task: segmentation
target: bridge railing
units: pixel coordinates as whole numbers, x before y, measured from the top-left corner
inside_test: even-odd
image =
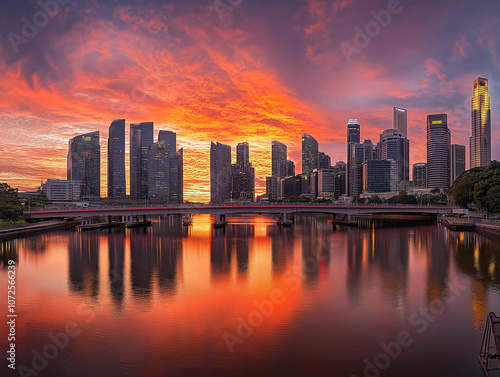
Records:
[[[83,206],[72,204],[64,205],[60,206],[56,205],[48,205],[45,209],[34,211],[28,211],[33,213],[47,211],[61,211],[88,210],[117,209],[140,208],[184,208],[217,207],[225,208],[230,207],[294,207],[344,207],[355,208],[359,207],[370,208],[395,208],[402,207],[427,208],[431,207],[435,208],[446,207],[460,208],[452,205],[441,206],[402,204],[390,204],[384,203],[380,204],[376,203],[370,204],[348,203],[322,203],[300,202],[292,202],[274,203],[263,202],[259,203],[236,203],[214,204],[193,203],[173,204],[150,203],[123,205],[107,205],[97,206],[95,205]]]

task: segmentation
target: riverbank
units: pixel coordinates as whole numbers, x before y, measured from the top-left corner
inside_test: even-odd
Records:
[[[441,222],[444,226],[453,231],[473,231],[488,238],[492,238],[496,240],[500,239],[500,220],[495,220],[478,218],[472,217],[458,218],[448,217],[441,218]]]
[[[30,223],[18,225],[7,226],[0,228],[0,240],[7,240],[15,238],[27,236],[33,234],[51,230],[62,229],[69,228],[74,225],[74,221],[61,220],[63,221],[46,221],[38,223]]]

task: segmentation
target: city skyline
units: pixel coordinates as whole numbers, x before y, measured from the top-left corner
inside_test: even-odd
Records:
[[[172,158],[180,153],[180,159],[183,160],[183,148],[177,151],[176,133],[170,130],[157,130],[158,142],[154,143],[154,122],[129,123],[130,137],[130,154],[136,155],[134,163],[124,172],[114,172],[109,169],[112,156],[113,144],[124,145],[125,141],[126,119],[117,119],[112,121],[109,128],[110,132],[110,137],[107,141],[107,150],[105,151],[108,161],[108,169],[106,181],[103,185],[101,181],[101,185],[105,186],[109,199],[125,199],[125,197],[113,197],[108,195],[113,189],[114,184],[109,175],[128,175],[130,179],[126,185],[127,193],[133,192],[134,181],[138,181],[134,184],[139,187],[134,190],[144,190],[145,194],[130,194],[130,199],[148,199],[157,200],[156,195],[150,196],[149,191],[150,187],[149,164],[149,152],[151,148],[157,150],[159,143],[163,143],[159,147],[171,154]],[[367,137],[363,143],[354,141],[358,140],[361,141],[361,127],[357,119],[349,119],[347,126],[347,139],[346,143],[347,149],[351,151],[346,157],[347,161],[355,155],[358,161],[352,166],[356,171],[352,179],[355,183],[357,187],[351,192],[347,192],[347,196],[357,196],[366,192],[366,183],[363,174],[365,170],[365,162],[372,160],[384,160],[391,159],[396,163],[396,167],[399,172],[397,180],[390,179],[398,184],[391,183],[391,187],[397,187],[405,181],[414,180],[410,173],[410,165],[408,161],[409,143],[409,139],[404,136],[405,129],[397,126],[396,113],[404,110],[404,124],[406,124],[406,119],[407,109],[401,109],[393,106],[394,121],[393,128],[385,129],[380,135],[380,141],[375,144]],[[434,186],[444,189],[451,186],[454,180],[464,169],[459,165],[465,166],[465,146],[455,144],[451,144],[451,131],[447,126],[447,114],[427,115],[427,162],[434,157],[428,153],[433,149],[430,143],[431,139],[429,125],[436,123],[445,125],[448,131],[448,162],[447,175],[448,183],[439,184]],[[309,176],[314,170],[319,173],[323,170],[332,170],[332,175],[336,164],[345,162],[341,160],[333,164],[330,156],[319,150],[320,144],[312,135],[306,134],[302,134],[301,141],[301,152],[302,166],[306,166],[307,173],[303,169],[302,174]],[[235,146],[234,151],[232,146],[223,144],[218,142],[211,142],[211,158],[212,160],[213,147],[220,146],[228,150],[225,153],[226,164],[231,164],[235,168],[239,169],[250,162],[250,149],[248,142],[240,142]],[[280,166],[281,162],[294,165],[294,161],[286,160],[287,156],[288,146],[278,141],[272,141],[270,145],[271,147],[271,167],[276,163],[276,170],[285,169],[285,165]],[[70,165],[72,158],[75,141],[96,143],[99,139],[99,131],[95,131],[72,137],[69,142],[68,156],[67,160],[68,170],[67,176],[68,180],[73,177],[70,174]],[[255,170],[250,163],[253,178],[252,201],[256,199],[259,194],[255,185]],[[459,147],[464,149],[461,153],[463,156],[461,161],[458,166],[455,166],[456,160],[455,148]],[[85,179],[80,179],[82,183],[82,198],[88,197],[86,186]],[[264,191],[261,195],[269,192],[269,177],[264,177],[265,182]],[[211,176],[219,179],[221,175],[212,165]],[[183,187],[182,183],[179,189],[175,188],[176,195],[183,196]],[[211,178],[210,182],[211,192],[213,186],[219,186],[215,183],[214,178]],[[311,186],[308,190],[319,190],[312,182],[308,182]],[[229,192],[224,196],[228,196],[227,200],[233,196],[231,188],[228,186]],[[118,138],[113,134],[118,126],[120,136]],[[399,142],[390,147],[386,144],[391,142],[391,140]],[[315,161],[304,165],[304,161],[309,161],[312,157]],[[185,174],[181,168],[179,179],[183,180],[182,176]],[[282,178],[295,175],[293,174],[285,174],[279,177]],[[443,119],[442,120],[430,122],[430,118]],[[171,190],[169,185],[175,184],[171,182],[167,184],[167,191]],[[346,183],[352,181],[347,174]],[[146,156],[146,162],[141,162],[141,158],[144,159],[144,153]],[[134,179],[133,169],[138,170]],[[332,180],[332,187],[339,185]],[[97,149],[101,158],[100,145]],[[82,177],[90,173],[84,171],[85,174],[81,173]],[[316,176],[316,185],[318,185],[318,176]],[[488,115],[491,122],[491,114],[489,111]],[[114,142],[110,142],[113,136],[115,137]],[[356,148],[358,148],[361,155],[357,156],[358,152]],[[476,85],[480,77],[473,83]],[[407,143],[400,146],[401,141]],[[145,175],[145,179],[141,179],[141,175]],[[396,192],[399,189],[394,189],[390,191]],[[432,177],[430,180],[432,187],[433,182]],[[315,152],[310,152],[312,147]],[[413,166],[418,165],[418,162],[413,164]],[[175,168],[177,173],[180,168]],[[95,163],[92,166],[95,171]],[[315,191],[317,195],[321,191]],[[54,179],[45,177],[49,180]],[[426,183],[429,181],[427,176]],[[235,183],[229,183],[230,186]],[[415,187],[419,186],[418,182]],[[147,138],[143,141],[143,137]],[[120,159],[124,159],[124,155]],[[272,161],[276,158],[276,162]],[[231,163],[234,159],[235,163]],[[144,169],[144,173],[140,172]],[[91,173],[95,175],[93,170]]]
[[[387,2],[311,2],[278,3],[244,2],[220,18],[210,2],[169,3],[145,1],[140,12],[131,12],[127,6],[100,2],[96,9],[88,2],[67,3],[29,43],[20,45],[16,54],[7,36],[10,32],[21,33],[22,17],[29,17],[41,10],[36,1],[1,13],[0,64],[4,94],[0,106],[1,152],[5,158],[0,163],[1,179],[23,191],[31,190],[46,178],[63,179],[67,140],[73,136],[98,129],[101,136],[101,194],[106,192],[107,159],[105,153],[109,123],[114,119],[125,119],[129,122],[153,120],[157,128],[177,132],[179,145],[185,147],[184,164],[190,167],[184,179],[186,200],[209,199],[209,153],[206,145],[212,140],[231,145],[245,140],[251,144],[250,159],[255,167],[257,195],[265,192],[265,177],[271,176],[269,143],[277,139],[289,147],[289,160],[295,161],[297,173],[301,171],[300,137],[304,132],[313,135],[333,161],[346,161],[345,122],[356,117],[362,126],[362,139],[370,138],[374,143],[381,132],[392,127],[393,106],[408,110],[407,129],[411,143],[410,165],[426,160],[426,115],[447,112],[453,144],[465,145],[468,167],[472,84],[477,77],[488,78],[492,117],[492,159],[500,159],[499,111],[500,107],[497,18],[500,3],[485,0],[472,3],[441,2],[437,5],[427,1],[405,3],[402,11],[359,53],[353,54],[349,63],[339,47],[342,42],[353,43],[354,27],[362,28],[373,18],[370,13],[386,8]],[[126,182],[129,182],[129,133],[126,129]],[[450,32],[440,33],[444,13]],[[400,46],[396,57],[388,58],[394,46]],[[429,6],[436,10],[429,15]]]

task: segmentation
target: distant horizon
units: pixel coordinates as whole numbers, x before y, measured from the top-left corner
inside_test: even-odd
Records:
[[[107,145],[109,125],[106,128],[106,137],[102,136],[103,132],[100,129],[92,131],[85,131],[76,135],[68,137],[68,141],[77,136],[95,132],[99,133],[101,151],[101,198],[108,198],[102,195],[102,193],[107,193]],[[290,152],[294,152],[290,149],[289,144],[279,140],[274,139],[269,142],[268,164],[269,174],[260,177],[256,174],[256,197],[265,193],[265,177],[271,175],[270,169],[271,155],[271,141],[279,141],[288,146],[288,159],[295,163],[296,170],[296,174],[300,174],[302,166],[301,155],[301,143],[299,143],[299,150],[295,152],[300,154],[297,160],[290,159]],[[130,137],[129,133],[130,125],[146,121],[129,121],[125,118],[116,118],[109,123],[111,124],[114,120],[125,119],[125,139],[126,147],[125,151],[126,169],[126,187],[127,195],[130,195],[130,147],[129,143]],[[231,142],[229,141],[212,140],[206,143],[217,142],[231,146],[231,161],[233,164],[236,159],[236,144],[247,141],[243,140]],[[210,193],[201,197],[197,197],[192,191],[190,196],[186,196],[186,190],[184,190],[185,197],[184,201],[201,202],[206,203],[210,202]],[[166,130],[176,132],[171,129],[158,128],[154,121],[149,120],[146,122],[153,122],[154,126],[154,142],[157,141],[159,131]],[[468,152],[469,148],[467,144],[451,143],[454,144],[464,145],[466,148],[466,170],[469,170],[469,157]],[[177,144],[176,149],[184,148],[185,156],[190,152],[185,147],[179,144],[179,135],[177,132]],[[380,134],[375,138],[365,137],[361,137],[361,142],[367,139],[371,140],[375,146],[380,136]],[[414,163],[426,163],[427,159],[420,161],[414,161],[410,160],[410,179],[412,179],[412,170],[411,168]],[[339,161],[346,162],[346,158],[339,160],[335,160],[330,154],[332,167]],[[317,140],[320,146],[320,151],[329,155],[325,150],[321,149],[321,140],[318,140],[313,134],[308,133]],[[35,186],[30,188],[24,187],[20,192],[30,191],[40,186]],[[66,175],[55,178],[47,177],[41,181],[49,179],[66,179]],[[250,149],[250,162],[252,162],[252,143],[248,141]],[[257,186],[259,179],[263,181],[263,187]],[[185,162],[184,167],[184,174],[186,175],[188,167]],[[412,148],[412,140],[409,135],[410,145],[410,155]],[[210,144],[206,148],[209,159]],[[452,134],[453,140],[453,129],[448,125]],[[358,120],[362,132],[363,126]],[[209,177],[206,183],[209,189]],[[194,190],[197,186],[193,186],[189,189]],[[198,148],[202,150],[200,141]],[[391,127],[381,131],[389,129],[393,129],[391,124]],[[409,114],[409,109],[405,109]],[[347,131],[347,121],[345,129]],[[347,151],[347,142],[345,148]],[[438,113],[427,114],[433,115]]]

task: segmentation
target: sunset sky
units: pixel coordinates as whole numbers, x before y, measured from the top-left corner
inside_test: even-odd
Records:
[[[99,129],[101,138],[101,195],[106,195],[107,147],[108,127],[114,119],[125,118],[127,125],[127,168],[128,164],[128,129],[131,122],[154,121],[156,138],[159,129],[177,131],[178,147],[184,147],[184,196],[186,200],[209,200],[209,152],[210,140],[233,145],[245,141],[250,142],[250,158],[256,168],[257,195],[265,192],[265,176],[270,175],[270,147],[272,139],[288,144],[289,155],[300,173],[300,135],[305,131],[319,140],[321,150],[331,155],[333,162],[346,159],[346,125],[349,118],[357,118],[361,126],[361,138],[377,141],[382,131],[392,127],[392,106],[408,108],[408,136],[410,140],[411,162],[426,161],[426,114],[447,113],[453,143],[468,145],[470,133],[470,100],[473,82],[478,75],[489,79],[492,113],[492,158],[500,160],[500,0],[445,1],[405,0],[398,4],[393,1],[237,0],[203,1],[153,1],[47,0],[49,17],[37,1],[6,1],[0,2],[0,180],[22,190],[34,190],[42,179],[66,179],[66,157],[69,138]],[[364,30],[367,24],[373,35],[363,48],[345,58],[341,48],[343,42],[354,46],[355,28]],[[389,8],[397,9],[378,31],[374,25],[375,15]],[[27,20],[42,25],[35,30],[23,26]]]

